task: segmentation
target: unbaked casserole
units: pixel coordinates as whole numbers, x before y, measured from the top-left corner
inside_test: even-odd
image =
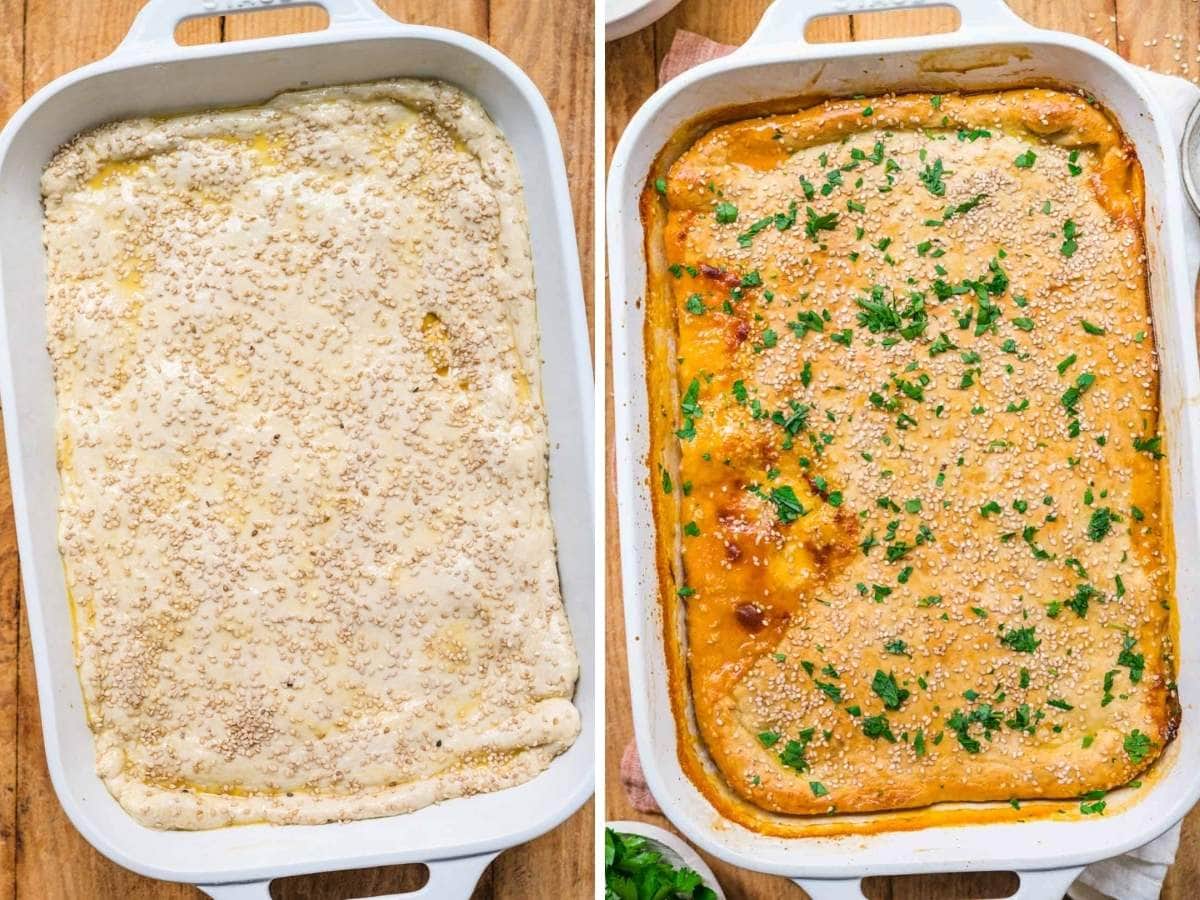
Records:
[[[1172,640],[1172,553],[1156,358],[1148,300],[1140,165],[1116,123],[1087,96],[1032,89],[974,94],[908,94],[833,100],[794,113],[761,115],[694,130],[642,197],[649,269],[646,337],[653,479],[662,600],[682,766],[724,814],[757,828],[766,814],[870,813],[952,802],[1078,798],[1081,815],[1103,814],[1105,791],[1137,779],[1173,737],[1178,723]]]
[[[579,667],[561,601],[547,493],[547,433],[540,388],[532,263],[520,177],[510,146],[476,100],[441,82],[397,80],[284,94],[263,106],[112,123],[72,140],[43,173],[49,347],[57,394],[61,551],[74,615],[77,659],[101,776],[119,803],[140,822],[158,828],[206,828],[246,822],[311,823],[394,814],[531,779],[574,741],[581,723],[571,698]]]

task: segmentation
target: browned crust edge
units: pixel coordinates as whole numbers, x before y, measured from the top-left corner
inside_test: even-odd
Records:
[[[778,100],[716,109],[683,125],[654,157],[639,203],[647,268],[644,329],[649,448],[645,464],[655,532],[655,562],[670,702],[676,725],[676,754],[682,771],[727,822],[716,819],[713,826],[726,829],[730,821],[762,835],[782,837],[828,837],[919,830],[924,828],[1047,820],[1073,820],[1081,817],[1078,800],[1029,800],[1017,808],[1002,802],[944,803],[920,808],[861,814],[793,815],[768,812],[733,792],[711,759],[694,723],[682,622],[686,613],[677,593],[679,578],[677,493],[666,494],[659,488],[662,462],[670,463],[672,479],[677,475],[678,451],[672,440],[678,393],[672,367],[677,336],[675,312],[665,288],[666,266],[662,235],[667,210],[653,185],[689,147],[702,141],[725,124],[751,118],[801,111],[821,101],[811,98],[786,98]],[[1101,203],[1114,218],[1128,220],[1145,246],[1144,173],[1115,115],[1097,106],[1112,127],[1109,141],[1092,132],[1067,130],[1061,122],[1041,123],[1035,129],[1020,115],[1005,123],[1060,146],[1100,146],[1103,172],[1092,184]],[[869,98],[882,114],[865,121],[860,113],[864,100],[826,101],[834,111],[829,121],[847,130],[877,128],[886,118],[885,98]],[[1161,473],[1165,549],[1171,557],[1169,595],[1175,596],[1174,538],[1171,532],[1169,470],[1164,456]],[[1175,755],[1168,746],[1141,779],[1144,788],[1162,779]],[[912,101],[909,110],[931,109],[928,92],[887,98],[887,102]],[[1175,693],[1168,700],[1168,734],[1176,734],[1181,713]],[[1170,643],[1177,647],[1179,625],[1177,603],[1172,603]],[[1135,803],[1141,795],[1122,798],[1109,806],[1115,811]],[[966,117],[956,117],[946,110],[951,126],[980,124]],[[1082,95],[1076,88],[1047,85],[1054,89]]]

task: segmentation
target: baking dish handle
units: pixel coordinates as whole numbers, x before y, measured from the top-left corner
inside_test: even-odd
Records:
[[[1004,0],[803,0],[775,0],[765,13],[746,45],[758,45],[788,43],[807,44],[804,33],[808,23],[813,19],[825,16],[909,9],[947,7],[956,10],[960,18],[959,33],[978,32],[992,33],[1017,27],[1028,30],[1030,26],[1008,8]]]
[[[430,873],[425,885],[414,891],[375,897],[371,900],[469,900],[484,871],[498,855],[498,851],[475,856],[425,863]],[[198,885],[199,889],[215,900],[271,900],[270,887],[271,879],[257,881],[227,884]]]
[[[1062,900],[1070,886],[1083,870],[1082,866],[1063,869],[1016,871],[1020,881],[1019,889],[1006,900]],[[805,890],[813,900],[863,900],[862,878],[835,880],[807,879],[795,879],[795,883]]]
[[[326,31],[342,31],[380,24],[394,25],[395,21],[370,0],[149,0],[135,18],[126,36],[114,52],[113,56],[144,52],[155,49],[179,49],[173,34],[179,24],[189,19],[217,16],[227,13],[242,13],[290,7],[317,6],[325,10],[330,20]]]

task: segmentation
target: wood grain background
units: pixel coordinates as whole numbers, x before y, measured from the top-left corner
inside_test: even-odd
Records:
[[[1193,0],[1007,0],[1014,11],[1036,26],[1078,33],[1117,50],[1124,58],[1164,73],[1193,78],[1200,73],[1200,6]],[[737,44],[747,39],[770,0],[686,0],[653,26],[606,46],[606,139],[609,156],[630,117],[657,87],[656,73],[677,29],[690,30],[722,43]],[[665,818],[638,814],[628,802],[618,772],[621,753],[632,738],[620,589],[615,500],[610,488],[607,509],[607,684],[606,817],[611,820],[639,819],[667,826]],[[960,900],[965,897],[1007,897],[1017,888],[1017,878],[1009,872],[977,875],[870,878],[864,887],[871,900]],[[832,17],[813,24],[810,39],[842,41],[949,31],[955,26],[955,16],[943,9]],[[1162,900],[1189,900],[1200,896],[1200,813],[1197,809],[1186,821],[1179,853],[1162,892]],[[806,897],[805,892],[785,879],[740,870],[709,858],[730,900],[786,900]],[[607,433],[612,434],[612,380],[608,380]],[[615,485],[615,469],[609,444],[607,484]]]
[[[194,887],[150,881],[118,867],[93,850],[70,825],[52,790],[44,758],[33,664],[24,621],[7,465],[0,449],[0,900],[65,900],[69,898],[193,900],[203,896]],[[566,156],[591,323],[593,158],[593,9],[591,0],[380,0],[380,5],[401,21],[450,27],[486,40],[516,61],[537,83],[554,112]],[[56,77],[108,54],[125,34],[142,0],[0,0],[0,123],[8,119],[25,98]],[[590,898],[593,873],[593,806],[591,802],[560,827],[527,845],[503,853],[481,879],[474,900],[523,900],[535,897]],[[271,886],[275,898],[340,900],[415,889],[425,881],[423,866],[406,866],[285,879]],[[313,9],[294,9],[198,20],[182,26],[177,38],[183,43],[200,43],[310,30],[324,24],[324,15]]]

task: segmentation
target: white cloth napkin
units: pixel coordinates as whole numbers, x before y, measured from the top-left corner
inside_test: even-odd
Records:
[[[1174,862],[1180,838],[1181,824],[1175,826],[1149,844],[1118,857],[1100,861],[1088,866],[1070,888],[1067,895],[1075,900],[1102,900],[1107,897],[1116,900],[1158,900],[1168,869]]]
[[[1088,865],[1067,893],[1074,900],[1158,900],[1167,871],[1174,861],[1180,838],[1181,824],[1177,824],[1163,835],[1146,845],[1121,856]],[[727,55],[735,50],[735,46],[718,43],[694,33],[678,29],[659,69],[659,86],[685,71],[704,62]],[[1178,79],[1178,85],[1163,84],[1159,99],[1170,108],[1180,137],[1188,110],[1195,101],[1195,88]],[[631,783],[629,775],[635,772],[640,776],[640,765],[636,758],[636,751],[631,744],[623,761],[622,774],[625,778],[628,790],[640,781],[640,792],[635,807],[644,811],[657,811],[644,808],[655,805],[643,781],[635,780]],[[1191,252],[1200,242],[1189,240]],[[1195,230],[1194,223],[1189,222],[1189,237]]]

